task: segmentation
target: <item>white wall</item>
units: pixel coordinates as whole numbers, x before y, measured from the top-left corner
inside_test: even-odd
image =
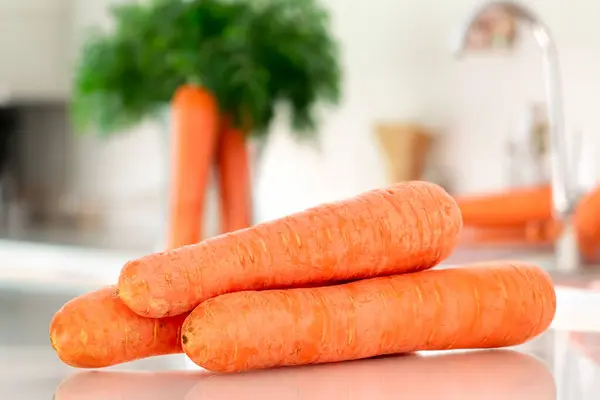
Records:
[[[69,0],[0,0],[0,48],[2,55],[0,66],[0,101],[11,100],[23,101],[36,100],[64,100],[68,94],[67,83],[66,47],[62,44],[69,35],[66,29],[70,11]]]
[[[516,128],[528,102],[542,99],[539,53],[529,44],[513,59],[498,57],[477,57],[458,61],[451,56],[451,43],[463,21],[480,2],[476,0],[439,1],[435,0],[371,0],[367,2],[340,0],[324,0],[333,12],[334,31],[343,45],[344,88],[345,98],[339,108],[325,115],[321,131],[322,141],[320,149],[293,143],[285,126],[278,124],[262,161],[257,189],[258,218],[262,220],[274,218],[321,202],[341,198],[385,183],[382,156],[372,134],[372,125],[379,120],[419,119],[436,127],[444,139],[439,160],[452,176],[457,192],[479,191],[498,188],[506,185],[505,150],[507,135]],[[148,125],[131,134],[103,143],[93,139],[86,139],[81,151],[74,185],[88,194],[100,193],[121,210],[117,215],[148,223],[156,213],[155,204],[147,196],[159,198],[164,180],[161,156],[164,152],[159,128]],[[557,38],[563,69],[568,134],[580,129],[590,138],[592,144],[600,145],[600,120],[595,109],[600,99],[600,80],[596,78],[600,65],[600,35],[597,18],[600,13],[600,3],[592,0],[531,0],[525,2],[537,11],[551,28]],[[598,166],[593,170],[592,179],[600,175]]]

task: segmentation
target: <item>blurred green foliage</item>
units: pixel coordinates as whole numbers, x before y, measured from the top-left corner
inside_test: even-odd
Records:
[[[121,5],[112,9],[114,28],[109,32],[94,31],[85,43],[76,68],[72,112],[76,129],[81,132],[95,131],[105,135],[121,131],[162,112],[179,85],[200,84],[216,96],[222,112],[233,117],[239,127],[251,123],[253,136],[264,136],[268,131],[279,103],[288,107],[292,130],[302,137],[314,134],[317,123],[316,108],[319,102],[335,104],[340,96],[340,71],[337,45],[329,31],[328,13],[312,0],[153,0],[142,4]]]

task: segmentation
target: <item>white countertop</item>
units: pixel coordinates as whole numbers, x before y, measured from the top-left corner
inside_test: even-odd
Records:
[[[0,288],[8,286],[12,287],[31,288],[46,291],[71,291],[75,293],[80,293],[115,283],[122,267],[126,261],[141,256],[141,253],[112,251],[78,247],[6,240],[0,240]]]

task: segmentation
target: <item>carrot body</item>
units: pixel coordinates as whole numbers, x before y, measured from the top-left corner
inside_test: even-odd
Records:
[[[577,233],[581,251],[588,261],[595,262],[598,258],[598,252],[600,248],[600,188],[596,188],[583,197],[575,210],[573,218],[573,222]]]
[[[319,288],[240,292],[223,295],[202,303],[187,317],[182,329],[182,342],[185,353],[197,364],[209,370],[219,372],[233,372],[275,367],[343,361],[411,351],[477,348],[495,348],[520,344],[536,336],[548,328],[555,314],[556,300],[553,283],[547,274],[536,266],[507,264],[483,264],[467,268],[435,270],[360,281],[343,285]]]
[[[251,190],[248,151],[245,135],[240,131],[231,127],[225,123],[220,135],[217,156],[217,164],[218,168],[221,212],[221,232],[225,233],[249,227],[251,223]]]
[[[180,314],[191,310],[203,301],[224,293],[246,290],[302,286],[307,284],[360,279],[389,274],[419,271],[430,268],[447,258],[457,243],[461,225],[460,212],[453,199],[439,186],[424,182],[410,182],[393,186],[387,189],[374,190],[345,201],[322,205],[288,217],[206,240],[198,244],[144,257],[127,263],[122,270],[119,281],[120,298],[136,313],[150,317],[161,317]]]
[[[488,245],[504,245],[508,244],[521,245],[552,244],[560,236],[562,224],[556,220],[549,220],[545,221],[531,221],[523,226],[507,227],[496,227],[492,228],[484,227],[468,227],[463,230],[461,244],[479,246],[483,244]]]
[[[456,200],[460,208],[465,226],[489,227],[521,227],[532,221],[544,221],[552,219],[552,194],[550,185],[536,187],[513,189],[507,192],[476,196],[457,197]]]
[[[218,131],[219,121],[218,105],[212,95],[200,88],[189,86],[182,86],[175,94],[172,101],[173,130],[172,143],[173,150],[172,155],[169,225],[167,241],[167,248],[175,248],[186,245],[199,242],[203,225],[203,215],[210,170],[213,162]]]
[[[100,368],[152,356],[181,353],[180,334],[184,316],[162,319],[145,319],[130,311],[118,297],[116,287],[112,286],[75,298],[64,305],[55,315],[50,325],[50,341],[60,359],[68,365],[81,368]]]

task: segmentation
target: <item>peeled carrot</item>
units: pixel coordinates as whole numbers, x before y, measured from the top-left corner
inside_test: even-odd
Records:
[[[173,121],[172,154],[172,170],[170,198],[169,230],[167,240],[167,248],[175,248],[190,244],[199,242],[201,237],[205,201],[211,166],[213,162],[218,131],[219,121],[218,106],[213,96],[202,88],[190,86],[182,86],[175,93],[171,104]]]
[[[217,164],[218,168],[221,212],[221,232],[225,233],[249,227],[251,223],[251,189],[248,151],[246,139],[244,133],[224,123],[220,134],[217,155]]]
[[[506,192],[475,196],[459,196],[456,200],[460,208],[465,226],[489,227],[521,227],[532,221],[543,221],[552,219],[552,194],[550,185],[512,189]]]
[[[556,299],[552,281],[546,272],[532,265],[508,263],[488,263],[465,268],[435,270],[359,281],[344,285],[316,288],[238,292],[217,297],[200,304],[185,320],[182,330],[183,351],[198,365],[215,372],[235,372],[275,367],[334,362],[423,350],[495,348],[521,344],[546,330],[553,319],[556,307]]]
[[[144,257],[127,263],[122,270],[119,280],[120,298],[135,312],[143,316],[158,318],[190,311],[203,301],[224,293],[246,290],[302,286],[308,284],[360,279],[397,273],[414,272],[430,268],[447,258],[457,243],[461,226],[460,212],[453,199],[439,185],[423,182],[407,182],[385,189],[373,190],[348,200],[322,205],[281,219],[206,240],[198,244]]]
[[[100,368],[148,357],[181,352],[180,334],[184,316],[162,319],[146,319],[130,311],[117,296],[117,287],[111,286],[83,295],[68,302],[56,313],[50,324],[50,341],[59,358],[68,365],[81,368]]]

